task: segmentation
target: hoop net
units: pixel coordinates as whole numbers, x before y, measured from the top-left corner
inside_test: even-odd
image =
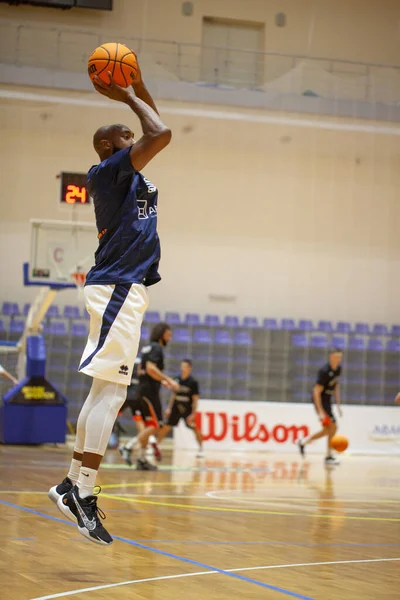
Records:
[[[86,279],[86,274],[80,271],[76,271],[71,274],[71,276],[72,280],[75,284],[77,288],[78,296],[79,299],[83,299],[83,291]]]

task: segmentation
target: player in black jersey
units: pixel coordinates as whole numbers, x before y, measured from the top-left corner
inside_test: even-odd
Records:
[[[321,421],[322,429],[316,433],[298,442],[299,449],[302,455],[305,456],[305,446],[319,438],[327,436],[327,455],[325,459],[325,464],[338,464],[337,459],[332,456],[330,443],[337,430],[336,420],[332,410],[332,396],[334,396],[338,409],[339,415],[342,416],[339,383],[339,378],[342,372],[341,366],[342,356],[342,352],[337,349],[332,349],[329,354],[329,362],[319,370],[316,382],[313,389],[313,395],[312,399],[315,405],[316,410]]]
[[[177,426],[180,420],[183,419],[188,427],[193,430],[197,441],[199,445],[199,450],[196,457],[203,458],[203,438],[200,430],[196,427],[195,420],[199,397],[199,385],[196,379],[191,375],[192,371],[192,362],[188,359],[183,359],[180,368],[181,374],[174,379],[179,384],[179,389],[172,395],[167,409],[165,415],[167,419],[166,424],[160,429],[157,438],[159,444],[173,427]]]
[[[140,434],[145,428],[144,421],[142,415],[142,408],[141,401],[136,399],[137,388],[139,384],[140,368],[142,358],[140,353],[135,361],[130,384],[127,389],[127,396],[125,402],[121,408],[119,414],[120,417],[125,410],[131,410],[132,418],[136,425],[138,434]],[[122,444],[118,448],[121,455],[128,464],[131,465],[130,456],[131,450],[137,442],[138,436],[134,436],[126,445]]]
[[[140,408],[146,428],[139,435],[137,440],[141,447],[137,465],[137,470],[155,470],[158,468],[146,460],[146,448],[151,435],[156,435],[163,421],[160,393],[161,384],[169,389],[178,390],[178,383],[163,373],[164,363],[163,347],[167,345],[173,335],[169,324],[160,322],[152,330],[149,343],[142,348],[141,353],[142,358],[140,368],[139,382],[134,400]],[[128,464],[131,464],[130,455],[132,447],[128,443],[124,448],[124,453],[120,452]],[[155,456],[160,459],[161,455]]]

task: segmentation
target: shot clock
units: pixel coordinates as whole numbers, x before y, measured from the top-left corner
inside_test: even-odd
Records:
[[[84,205],[91,205],[91,198],[87,191],[85,186],[86,180],[86,174],[76,173],[62,172],[60,176],[61,180],[61,192],[60,201],[63,206]]]

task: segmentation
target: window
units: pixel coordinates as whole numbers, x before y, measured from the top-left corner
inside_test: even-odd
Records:
[[[231,85],[236,87],[255,88],[262,82],[264,58],[262,54],[264,47],[264,23],[257,23],[220,19],[209,17],[204,17],[203,22],[202,75],[202,80],[213,83]]]

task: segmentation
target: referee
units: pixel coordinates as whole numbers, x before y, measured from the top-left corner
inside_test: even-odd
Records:
[[[339,378],[342,373],[341,363],[342,359],[342,352],[338,349],[332,349],[329,353],[329,362],[318,371],[317,379],[313,389],[312,399],[314,404],[322,425],[322,429],[316,433],[298,442],[299,449],[302,456],[305,456],[305,447],[310,443],[327,435],[327,455],[325,459],[325,464],[330,465],[339,464],[338,460],[332,456],[331,445],[331,441],[337,430],[337,426],[335,417],[332,411],[332,398],[334,397],[338,408],[339,416],[342,417],[339,382]]]

